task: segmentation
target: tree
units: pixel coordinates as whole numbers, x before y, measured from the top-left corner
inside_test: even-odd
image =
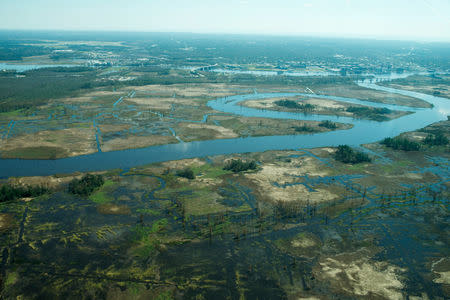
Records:
[[[86,174],[80,179],[73,179],[69,184],[68,189],[70,193],[79,195],[86,196],[90,195],[95,189],[101,187],[104,183],[104,179],[102,175],[98,175]]]
[[[339,145],[337,150],[335,154],[335,159],[342,162],[347,163],[351,163],[353,164],[365,162],[371,162],[370,158],[367,154],[353,149],[347,145]]]
[[[188,168],[186,168],[182,170],[178,170],[176,173],[177,176],[182,177],[189,179],[195,179],[195,175],[192,169]]]

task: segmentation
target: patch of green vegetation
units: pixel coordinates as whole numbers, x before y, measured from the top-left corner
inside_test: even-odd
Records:
[[[234,212],[238,213],[251,211],[253,209],[246,203],[238,207],[233,209]]]
[[[172,293],[169,291],[165,291],[161,293],[154,299],[157,300],[171,300],[175,298],[172,297]]]
[[[140,241],[147,238],[151,234],[158,233],[164,230],[168,224],[168,219],[164,218],[154,222],[151,226],[136,226],[134,229],[134,237],[136,241]]]
[[[380,142],[387,147],[393,148],[395,150],[412,151],[416,151],[420,150],[421,146],[419,142],[411,141],[405,138],[400,137],[390,138],[389,137]]]
[[[226,165],[225,165],[223,169],[225,170],[229,170],[235,173],[241,172],[249,170],[256,170],[257,168],[257,166],[256,161],[245,162],[240,159],[234,160],[236,159],[231,159],[233,160],[228,161]]]
[[[435,134],[430,134],[423,140],[424,144],[431,146],[440,146],[447,145],[449,142],[448,138],[441,132],[439,132]]]
[[[115,185],[116,184],[114,181],[110,180],[106,180],[101,188],[95,192],[91,194],[89,198],[96,203],[101,204],[109,202],[113,200],[113,199],[108,193],[108,188]]]
[[[332,122],[329,120],[325,120],[321,122],[318,126],[323,127],[329,129],[336,129],[338,126],[337,127],[336,123]]]
[[[337,150],[334,156],[336,160],[340,161],[344,163],[348,163],[355,164],[365,162],[371,162],[370,158],[367,154],[353,149],[347,145],[339,145]]]
[[[395,161],[391,163],[383,165],[379,165],[379,166],[383,171],[383,173],[392,173],[397,172],[403,168],[410,167],[408,166],[414,165],[414,163],[410,161],[403,160],[401,161]]]
[[[192,168],[194,172],[197,176],[201,175],[206,178],[215,178],[219,177],[223,175],[229,174],[232,172],[228,170],[224,170],[222,167],[218,166],[214,166],[209,164],[205,164],[200,166],[196,166]]]
[[[160,241],[157,234],[164,230],[168,224],[168,220],[164,218],[154,222],[151,226],[146,226],[138,225],[133,229],[134,233],[134,241],[139,243],[139,247],[135,250],[136,254],[143,257],[147,257],[155,253],[156,249],[160,245]]]
[[[5,287],[8,287],[13,285],[19,280],[19,276],[17,272],[13,271],[15,272],[7,272],[6,278],[4,283]]]
[[[12,201],[20,198],[31,197],[35,197],[43,195],[49,192],[49,189],[43,186],[14,186],[9,184],[5,184],[0,187],[0,202]]]
[[[390,112],[392,111],[387,108],[377,108],[367,107],[351,106],[346,109],[347,112],[351,112],[352,113],[357,117],[366,117],[366,118],[378,121],[384,121],[390,119],[384,115],[392,113]]]
[[[195,175],[192,169],[190,168],[184,168],[186,169],[178,170],[176,173],[177,176],[189,179],[195,179]]]
[[[4,117],[7,118],[12,118],[16,117],[23,116],[23,109],[16,109],[18,110],[4,112],[0,112],[0,118]]]
[[[279,101],[275,101],[274,103],[279,106],[293,109],[297,109],[310,112],[311,110],[312,112],[315,108],[315,106],[311,104],[299,104],[298,102],[290,100],[277,100]]]
[[[102,175],[98,175],[86,174],[80,179],[74,179],[69,183],[68,190],[70,193],[79,195],[86,196],[90,195],[96,189],[100,187],[105,183],[104,178]]]
[[[185,208],[186,215],[204,215],[227,211],[229,208],[223,205],[216,200],[220,197],[216,193],[209,188],[196,188],[190,195],[183,197],[183,205]]]
[[[10,158],[31,159],[56,159],[62,157],[67,156],[66,152],[63,148],[59,147],[40,146],[36,147],[31,147],[17,148],[11,151],[2,151],[2,158]]]

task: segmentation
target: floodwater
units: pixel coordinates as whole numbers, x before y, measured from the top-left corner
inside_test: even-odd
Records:
[[[430,156],[431,166],[417,171],[434,174],[438,179],[427,185],[412,186],[393,195],[376,192],[375,186],[363,187],[358,181],[364,175],[298,176],[290,185],[301,184],[312,192],[324,185],[345,189],[345,195],[332,203],[283,208],[266,202],[263,215],[254,191],[234,176],[227,178],[217,191],[228,211],[218,214],[185,216],[179,199],[196,202],[195,189],[183,189],[167,192],[170,177],[130,173],[126,168],[152,162],[218,154],[327,146],[345,143],[353,145],[370,142],[422,127],[445,118],[449,108],[446,99],[393,89],[393,92],[416,96],[435,105],[432,109],[403,108],[415,113],[389,122],[378,122],[258,110],[239,106],[240,101],[276,96],[280,94],[250,94],[216,99],[208,104],[215,109],[240,115],[274,118],[344,121],[355,125],[349,130],[302,136],[285,136],[250,138],[186,143],[96,154],[58,160],[1,160],[1,176],[38,175],[124,167],[112,189],[107,192],[116,211],[108,214],[104,204],[58,192],[45,199],[2,204],[1,213],[14,215],[17,221],[16,229],[0,236],[2,251],[1,271],[5,281],[1,296],[6,299],[19,297],[32,299],[73,298],[134,298],[161,287],[160,291],[146,296],[153,299],[165,290],[175,290],[176,298],[197,299],[292,299],[314,297],[321,299],[389,298],[400,299],[410,296],[435,299],[449,298],[448,292],[439,281],[437,272],[449,270],[441,267],[448,254],[448,199],[444,199],[442,191],[449,177],[449,160]],[[306,149],[286,158],[310,156],[326,168],[333,168],[333,162],[317,157]],[[159,236],[151,231],[157,222],[165,224]],[[272,183],[278,187],[287,184],[274,178]],[[182,241],[166,242],[162,239],[175,237]],[[240,212],[229,212],[244,205],[248,208]],[[384,89],[366,81],[367,87]],[[343,101],[359,100],[339,98]]]

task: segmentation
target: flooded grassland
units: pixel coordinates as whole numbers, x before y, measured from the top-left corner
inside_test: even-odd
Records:
[[[407,111],[386,110],[381,111],[364,105],[364,99],[371,99],[376,102],[381,99],[392,104],[401,104],[407,100],[411,106],[426,106],[426,102],[410,97],[399,95],[394,96],[385,92],[362,88],[354,84],[340,86],[330,83],[305,86],[284,86],[259,83],[256,88],[245,85],[212,83],[196,84],[186,84],[126,86],[120,88],[104,87],[92,89],[72,97],[50,99],[46,105],[0,113],[0,153],[2,158],[47,159],[54,159],[94,153],[204,140],[225,139],[240,137],[304,134],[351,128],[351,124],[336,122],[334,127],[318,126],[319,122],[312,120],[276,120],[265,118],[239,116],[214,110],[207,105],[209,101],[222,97],[251,93],[296,92],[304,93],[306,88],[331,95],[340,96],[344,90],[362,101],[355,104],[321,98],[317,95],[310,94],[304,102],[313,106],[315,110],[303,112],[308,113],[379,120],[384,121],[406,115]],[[273,109],[274,99],[248,101],[244,104],[264,109]]]
[[[449,270],[449,156],[448,146],[425,147],[420,151],[404,152],[375,143],[362,147],[373,159],[372,163],[346,164],[334,160],[335,148],[304,149],[208,157],[160,163],[130,169],[102,172],[106,180],[103,186],[86,198],[67,193],[67,183],[79,174],[39,177],[9,178],[9,183],[25,185],[48,185],[53,192],[40,197],[1,204],[0,222],[2,255],[2,298],[98,298],[125,299],[166,298],[333,299],[375,298],[379,299],[429,298],[444,299],[450,296]],[[257,169],[234,173],[223,168],[231,158],[257,162]],[[406,135],[413,138],[441,127],[448,129],[450,122],[446,121]],[[177,176],[177,172],[187,168],[193,171],[195,178],[189,179]]]

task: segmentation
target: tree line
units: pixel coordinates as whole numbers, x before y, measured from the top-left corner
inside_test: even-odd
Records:
[[[5,184],[0,187],[0,202],[4,202],[11,201],[22,198],[31,197],[36,197],[48,193],[49,189],[43,186],[16,186],[9,184]]]

